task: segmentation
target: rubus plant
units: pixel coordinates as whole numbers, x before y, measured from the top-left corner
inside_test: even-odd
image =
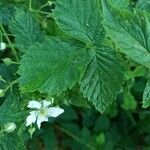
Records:
[[[79,118],[82,118],[82,110],[86,109],[90,112],[93,108],[98,112],[104,115],[109,114],[112,118],[116,116],[116,102],[123,98],[123,102],[118,106],[127,111],[150,107],[150,79],[149,75],[150,63],[150,0],[137,0],[139,1],[127,0],[58,0],[54,1],[40,0],[0,0],[0,55],[1,59],[0,66],[0,97],[1,101],[0,112],[0,150],[46,149],[56,149],[48,141],[48,137],[54,138],[54,130],[58,138],[61,142],[63,135],[56,132],[59,130],[71,137],[82,145],[86,145],[80,149],[99,149],[105,143],[105,135],[102,131],[99,135],[95,134],[92,138],[94,142],[90,144],[86,141],[82,140],[62,127],[66,113],[70,109],[71,111],[76,110]],[[143,101],[140,94],[140,107],[131,91],[132,90],[137,78],[144,79],[144,90],[140,91],[143,96]],[[39,140],[38,147],[30,147],[29,139],[34,137],[42,136],[41,140]],[[81,132],[84,140],[84,134],[90,134],[86,129]],[[74,113],[70,113],[66,118],[72,117],[76,120]],[[61,143],[62,149],[68,148]],[[73,124],[72,131],[77,128]],[[107,119],[101,120],[108,124]],[[97,124],[93,131],[97,131]],[[77,149],[76,145],[71,149]],[[96,122],[90,125],[95,126]],[[42,145],[44,140],[44,146]]]

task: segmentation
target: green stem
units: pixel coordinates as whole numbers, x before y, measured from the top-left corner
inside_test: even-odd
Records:
[[[1,81],[5,83],[8,83],[2,78],[0,78],[0,82]]]
[[[2,33],[0,29],[0,42],[2,42]]]
[[[13,34],[6,34],[9,36],[13,36]],[[2,32],[2,37],[4,35]]]
[[[29,11],[32,11],[32,0],[29,0]]]
[[[2,32],[6,38],[6,41],[7,39],[9,46],[10,44],[10,47],[14,55],[17,62],[19,62],[19,57],[18,59],[17,53],[14,47],[14,46],[10,40],[9,37],[6,32],[2,24],[0,22],[0,28]]]
[[[44,4],[40,7],[39,11],[40,10],[46,7],[47,5],[48,7],[48,2]]]
[[[10,89],[11,93],[12,91],[12,89],[13,85],[17,83],[18,81],[18,79],[17,79],[13,81],[6,87],[5,92]]]
[[[67,135],[69,136],[76,141],[81,144],[86,146],[89,150],[95,150],[95,148],[89,144],[88,144],[84,142],[83,141],[83,140],[76,136],[72,134],[72,133],[65,129],[60,127],[61,126],[59,126],[55,124],[54,126],[58,129],[63,132]]]
[[[45,12],[40,10],[33,10],[32,8],[32,12],[34,12],[45,15],[50,15],[50,13],[49,12]]]

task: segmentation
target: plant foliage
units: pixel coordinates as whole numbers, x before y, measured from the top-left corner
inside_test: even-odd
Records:
[[[80,149],[82,150],[87,149],[95,150],[100,149],[108,150],[122,149],[150,149],[150,145],[147,141],[150,139],[149,130],[149,118],[148,118],[150,102],[150,14],[150,0],[144,0],[58,0],[54,1],[40,0],[39,1],[33,0],[0,0],[0,50],[5,42],[7,47],[0,51],[0,149],[5,150],[10,150],[41,149],[39,150],[60,149],[64,150],[71,149],[75,150]],[[42,131],[36,130],[35,126],[26,127],[26,119],[29,114],[28,103],[32,100],[40,101],[41,99],[54,100],[53,105],[61,105],[65,111],[57,120],[50,118],[48,123],[42,123]],[[4,128],[7,123],[16,123],[16,129],[10,133]],[[65,136],[65,134],[72,138],[73,140]],[[123,130],[128,126],[126,132]],[[141,145],[139,146],[141,138],[142,140]],[[131,133],[133,129],[137,130]],[[51,143],[48,142],[51,137]]]

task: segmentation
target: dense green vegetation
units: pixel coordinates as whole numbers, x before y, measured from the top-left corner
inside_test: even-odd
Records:
[[[0,0],[0,101],[0,150],[104,150],[150,150],[150,77],[149,73],[150,67],[150,0],[58,0],[54,1],[40,0]]]

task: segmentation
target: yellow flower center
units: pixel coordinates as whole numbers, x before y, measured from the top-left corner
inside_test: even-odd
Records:
[[[44,116],[46,116],[48,114],[48,110],[44,108],[41,108],[39,112],[39,115]]]

